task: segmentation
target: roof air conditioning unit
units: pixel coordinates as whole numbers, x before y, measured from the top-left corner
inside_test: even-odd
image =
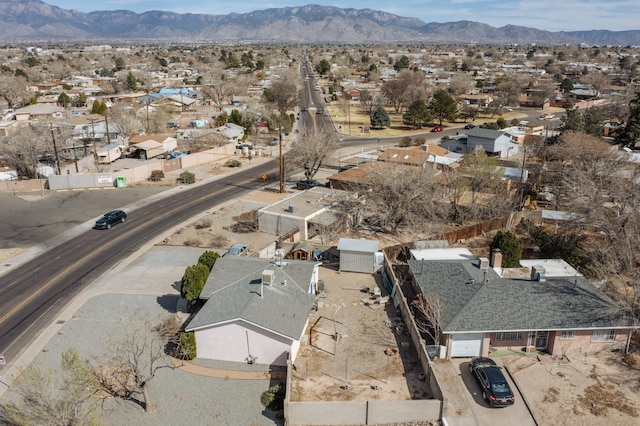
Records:
[[[275,279],[275,271],[273,270],[264,270],[262,273],[262,284],[270,286],[272,285]]]
[[[489,267],[489,259],[485,257],[480,257],[478,263],[479,269],[483,270],[487,270]]]

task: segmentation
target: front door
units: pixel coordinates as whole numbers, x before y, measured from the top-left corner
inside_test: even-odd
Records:
[[[544,350],[547,349],[548,337],[549,332],[547,331],[538,331],[536,332],[535,345],[536,349],[540,350]]]

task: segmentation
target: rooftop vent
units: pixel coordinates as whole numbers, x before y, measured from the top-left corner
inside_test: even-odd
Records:
[[[546,269],[542,266],[538,265],[531,267],[531,280],[534,281],[546,282]]]
[[[295,205],[293,204],[289,204],[287,210],[290,213],[294,213],[295,211]]]

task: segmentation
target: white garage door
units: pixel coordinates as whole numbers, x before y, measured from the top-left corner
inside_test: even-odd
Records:
[[[482,342],[484,337],[483,333],[466,333],[462,334],[456,334],[452,335],[451,357],[467,357],[480,356],[482,349]]]

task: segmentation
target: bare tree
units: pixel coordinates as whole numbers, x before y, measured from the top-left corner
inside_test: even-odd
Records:
[[[49,129],[42,129],[41,125],[30,125],[22,128],[10,137],[5,139],[4,151],[17,170],[19,175],[31,178],[37,178],[37,172],[40,158],[48,154],[52,154],[53,150],[50,144],[50,139],[45,136]]]
[[[412,308],[416,325],[419,331],[428,335],[436,346],[439,347],[442,334],[442,325],[446,304],[444,298],[435,294],[429,294],[419,293],[411,303]]]
[[[441,186],[435,183],[434,177],[435,173],[433,169],[384,163],[383,165],[367,170],[368,165],[364,165],[366,178],[363,184],[354,187],[357,196],[352,203],[344,203],[348,207],[355,207],[364,200],[366,204],[366,211],[359,213],[364,216],[364,220],[369,226],[386,233],[397,234],[403,226],[418,231],[430,226],[432,221],[439,221],[446,216],[446,208],[442,201]]]
[[[377,107],[381,105],[382,101],[378,95],[372,93],[365,89],[360,92],[359,101],[360,105],[362,109],[363,113],[370,116]]]
[[[394,109],[395,113],[400,113],[408,105],[417,99],[426,98],[426,85],[424,79],[424,75],[420,72],[415,72],[407,70],[402,70],[395,79],[389,80],[382,85],[381,91]]]
[[[0,98],[5,100],[10,108],[14,108],[23,104],[29,97],[29,93],[27,89],[27,81],[24,77],[18,76],[8,76],[3,74],[0,78]]]
[[[149,394],[149,386],[159,370],[166,368],[173,368],[169,357],[166,352],[166,346],[169,340],[166,336],[167,322],[162,320],[158,326],[153,326],[148,317],[137,315],[131,319],[127,319],[128,326],[123,324],[125,332],[112,345],[113,351],[111,360],[98,369],[98,377],[103,390],[113,396],[138,403],[147,412],[153,410]],[[137,327],[132,329],[132,325]]]
[[[276,120],[278,124],[280,169],[280,192],[284,193],[284,159],[282,151],[282,134],[288,119],[287,112],[297,105],[299,100],[299,92],[295,84],[290,81],[278,80],[272,84],[270,88],[264,91],[264,97],[267,103],[273,106],[277,112]]]
[[[21,371],[19,376],[10,387],[10,391],[17,396],[0,403],[0,424],[14,426],[37,425],[64,426],[75,425],[79,426],[100,424],[98,415],[96,414],[97,404],[96,394],[99,388],[94,372],[87,360],[80,359],[76,351],[71,349],[62,354],[61,366],[55,370],[48,370],[37,366],[29,367]]]
[[[110,127],[112,126],[117,129],[120,136],[124,138],[130,137],[133,133],[143,131],[144,127],[141,121],[138,119],[133,111],[116,104],[109,109],[109,115]]]
[[[210,99],[213,104],[217,107],[219,111],[223,110],[224,106],[229,104],[230,96],[232,91],[230,83],[225,79],[219,78],[221,79],[214,79],[206,84],[201,89],[205,100]]]
[[[336,139],[335,134],[324,129],[314,128],[310,132],[302,135],[297,142],[286,155],[286,159],[288,163],[294,166],[303,168],[306,179],[312,179],[318,171],[334,153],[338,146]]]

